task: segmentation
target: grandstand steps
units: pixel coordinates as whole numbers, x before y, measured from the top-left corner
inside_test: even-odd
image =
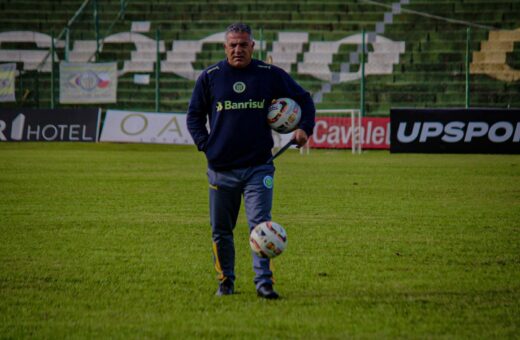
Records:
[[[181,0],[129,1],[124,19],[114,25],[108,34],[107,29],[119,12],[120,0],[98,1],[100,16],[100,34],[104,36],[130,31],[132,21],[150,21],[151,27],[143,36],[155,39],[156,30],[160,28],[161,40],[165,42],[159,58],[162,62],[173,61],[173,40],[199,40],[224,30],[231,18],[249,23],[254,30],[258,48],[262,39],[267,43],[263,56],[274,50],[280,32],[307,32],[308,38],[294,56],[294,63],[287,65],[293,77],[305,88],[313,94],[327,87],[327,83],[310,75],[297,73],[299,63],[310,60],[320,62],[321,58],[328,58],[323,69],[334,72],[359,72],[359,48],[355,45],[342,45],[335,55],[310,53],[311,42],[334,42],[360,33],[363,28],[371,33],[384,20],[389,8],[352,0],[310,0],[304,1],[258,0],[246,0],[239,2],[228,0]],[[397,42],[404,41],[407,50],[399,55],[399,63],[392,66],[392,74],[368,75],[366,79],[367,114],[372,115],[388,115],[390,107],[432,107],[463,106],[465,98],[465,68],[466,26],[408,13],[407,9],[498,28],[511,29],[520,27],[520,1],[493,0],[414,0],[401,6],[403,11],[391,16],[391,23],[385,24],[383,36]],[[99,107],[153,111],[155,107],[155,49],[139,50],[134,43],[106,43],[96,61],[116,61],[120,71],[134,70],[118,77],[118,103]],[[29,30],[47,34],[59,34],[82,2],[81,0],[5,0],[0,3],[0,31]],[[520,82],[501,81],[484,74],[470,74],[471,104],[497,107],[520,106]],[[488,40],[488,30],[474,27],[471,33],[471,61],[482,62],[488,66],[474,66],[512,73],[506,68],[520,69],[520,42],[513,43],[513,50],[501,55],[483,54],[481,50]],[[185,111],[195,82],[163,70],[160,83],[161,111]],[[26,96],[25,103],[34,103],[38,99],[41,107],[50,104],[50,73],[39,74],[39,85],[35,85],[34,74],[27,72],[17,80],[17,99]],[[332,85],[330,92],[323,94],[323,102],[317,103],[317,108],[359,108],[359,80]],[[207,43],[186,63],[198,70],[222,60],[224,56],[221,43]],[[71,42],[95,39],[91,5],[70,30]],[[30,43],[3,42],[0,49],[46,50]],[[133,84],[133,74],[149,74],[151,83],[145,85]],[[283,64],[284,55],[273,54],[274,64]],[[500,51],[504,44],[489,42],[491,50]],[[58,47],[57,58],[62,61],[65,56],[63,47]],[[39,87],[39,98],[35,97],[35,87]],[[390,5],[398,0],[388,0],[383,3]],[[0,107],[8,107],[10,103],[1,103]],[[373,52],[373,46],[368,44],[369,51]]]

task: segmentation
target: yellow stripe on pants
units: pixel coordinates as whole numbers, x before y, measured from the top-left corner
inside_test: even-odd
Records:
[[[215,268],[218,274],[218,280],[223,281],[224,281],[225,277],[222,270],[218,255],[217,246],[217,245],[214,241],[213,243],[213,248],[214,262]]]

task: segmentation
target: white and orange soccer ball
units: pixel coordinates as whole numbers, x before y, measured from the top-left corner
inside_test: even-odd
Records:
[[[273,258],[281,254],[285,249],[287,245],[287,234],[283,227],[277,223],[272,221],[266,221],[255,226],[251,232],[249,241],[252,250],[259,256],[265,258]]]
[[[280,99],[273,100],[272,104],[269,106],[267,118],[268,123],[272,129],[279,133],[285,134],[294,131],[297,127],[301,117],[301,108],[297,102],[290,98],[278,98]]]

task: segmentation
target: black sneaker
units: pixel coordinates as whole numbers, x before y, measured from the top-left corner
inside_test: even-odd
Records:
[[[231,295],[234,294],[234,287],[233,283],[228,280],[225,280],[219,284],[219,287],[216,293],[217,296]]]
[[[269,299],[278,299],[279,297],[278,293],[273,289],[272,284],[267,283],[262,285],[257,289],[257,295],[262,298]]]

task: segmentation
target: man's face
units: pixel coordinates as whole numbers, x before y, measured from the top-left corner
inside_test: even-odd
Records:
[[[229,32],[226,37],[226,41],[224,45],[226,55],[228,63],[233,67],[239,68],[243,68],[247,66],[251,61],[254,47],[254,41],[251,40],[249,34],[244,32]]]

